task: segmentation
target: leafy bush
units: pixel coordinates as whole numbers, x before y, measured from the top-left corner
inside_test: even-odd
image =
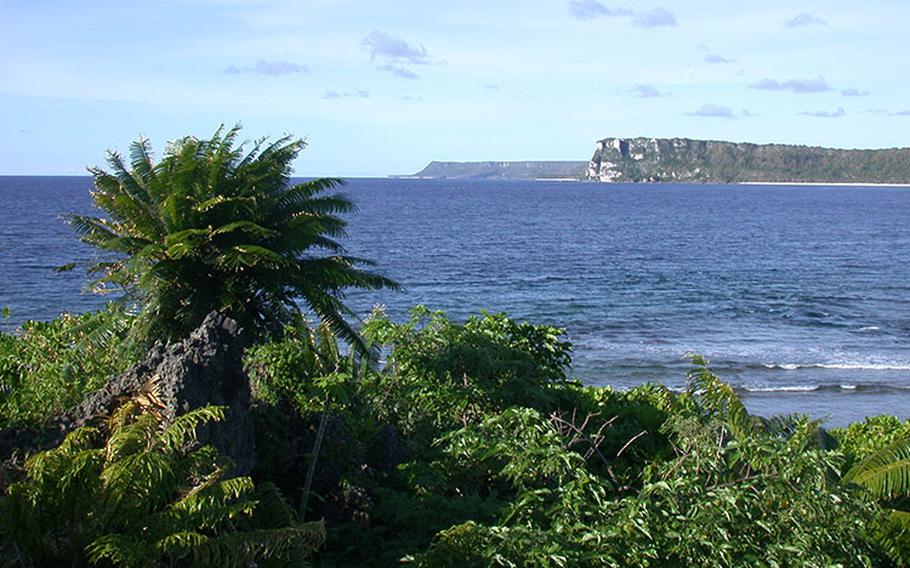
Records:
[[[571,344],[562,340],[563,329],[515,322],[502,314],[469,318],[464,324],[453,323],[442,314],[418,305],[407,323],[397,324],[378,312],[363,326],[363,335],[369,342],[391,349],[383,372],[371,376],[373,383],[367,387],[379,420],[394,423],[407,435],[425,443],[456,426],[480,420],[488,413],[514,405],[536,406],[554,402],[551,386],[565,382],[570,362]]]
[[[23,479],[10,485],[0,503],[2,534],[0,553],[4,561],[16,565],[100,565],[152,566],[189,560],[195,565],[218,566],[247,566],[255,560],[299,559],[316,548],[325,537],[321,523],[297,525],[277,491],[267,486],[256,490],[249,478],[224,479],[225,466],[210,447],[194,447],[196,427],[203,423],[224,418],[221,407],[205,407],[182,415],[165,428],[153,414],[138,414],[135,406],[127,404],[110,418],[110,434],[100,447],[96,443],[102,432],[86,427],[71,432],[58,448],[34,455],[25,464]]]
[[[446,437],[446,453],[459,458],[444,469],[454,476],[465,476],[492,487],[507,480],[516,494],[498,521],[486,524],[472,519],[439,533],[430,550],[413,556],[418,565],[433,566],[601,566],[730,566],[734,565],[801,566],[869,566],[883,560],[869,533],[878,516],[877,507],[832,476],[843,459],[839,453],[817,447],[817,423],[798,418],[789,429],[767,428],[744,413],[732,390],[700,367],[693,372],[691,404],[668,419],[665,428],[677,455],[672,459],[655,461],[646,468],[640,492],[618,498],[605,481],[592,476],[578,457],[562,450],[558,435],[533,411],[509,411]]]
[[[297,325],[287,326],[283,337],[275,341],[253,346],[246,351],[244,364],[250,375],[254,395],[258,400],[275,406],[284,401],[292,402],[297,409],[306,416],[329,409],[336,411],[348,409],[354,393],[353,375],[355,358],[341,356],[338,344],[330,328],[325,324],[312,328],[302,322]]]
[[[109,309],[77,316],[66,314],[50,322],[26,322],[17,332],[9,334],[0,333],[0,427],[35,425],[79,403],[86,393],[102,386],[107,379],[126,369],[136,358],[122,341],[129,323],[129,317],[113,308]]]
[[[843,428],[832,429],[830,433],[837,440],[839,447],[848,458],[848,466],[865,459],[875,453],[898,441],[910,438],[910,420],[902,421],[893,416],[882,415],[867,418],[860,422],[853,423]]]

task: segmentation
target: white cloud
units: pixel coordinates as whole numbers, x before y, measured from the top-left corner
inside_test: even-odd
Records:
[[[750,85],[751,88],[763,90],[788,91],[797,94],[816,93],[830,91],[831,88],[821,74],[816,77],[811,79],[805,78],[798,78],[781,81],[773,79],[764,79],[754,84]]]
[[[884,109],[877,108],[879,109],[868,109],[862,112],[869,114],[873,114],[892,117],[899,116],[910,116],[910,110],[891,111]]]
[[[333,100],[347,98],[370,98],[370,94],[367,90],[357,89],[359,90],[341,92],[333,90],[327,90],[323,92],[322,98],[328,100]]]
[[[816,16],[806,12],[802,12],[787,20],[784,24],[788,27],[803,27],[813,25],[827,26],[827,22]]]
[[[595,0],[571,0],[569,7],[570,11],[576,18],[584,20],[602,16],[634,16],[634,11],[622,8],[612,9],[607,7]]]
[[[841,107],[840,107],[834,111],[803,111],[798,114],[804,116],[809,116],[819,118],[839,118],[847,115],[846,111]]]
[[[702,107],[694,111],[687,113],[690,116],[730,119],[736,119],[741,117],[748,117],[755,115],[748,110],[744,110],[739,114],[729,107],[715,104],[704,104]]]
[[[422,78],[418,74],[408,69],[394,65],[388,64],[386,65],[382,65],[377,67],[379,70],[401,78],[412,80],[416,80]]]
[[[731,58],[727,58],[717,54],[706,54],[704,57],[704,62],[710,64],[729,64],[734,63],[737,61]]]
[[[633,19],[633,23],[637,26],[650,28],[654,27],[673,26],[677,26],[677,20],[675,15],[667,10],[662,8],[654,8],[651,12],[640,14],[636,14]]]
[[[300,73],[309,74],[310,72],[307,66],[287,61],[278,60],[274,61],[259,59],[254,65],[246,67],[240,67],[233,65],[229,65],[224,71],[228,74],[242,74],[249,73],[258,74],[276,77],[291,74]]]
[[[571,0],[569,4],[569,11],[576,18],[580,20],[588,20],[600,17],[623,17],[630,18],[634,26],[649,28],[667,26],[677,26],[677,20],[675,14],[663,8],[655,8],[648,12],[638,12],[625,8],[610,8],[595,0]]]
[[[432,59],[423,44],[410,44],[402,39],[380,31],[374,30],[361,41],[361,46],[370,50],[370,58],[372,62],[378,59],[391,63],[428,64],[432,63]]]
[[[673,96],[669,93],[660,91],[656,88],[650,85],[642,84],[636,84],[631,88],[623,92],[625,93],[640,98],[654,98],[658,97]]]

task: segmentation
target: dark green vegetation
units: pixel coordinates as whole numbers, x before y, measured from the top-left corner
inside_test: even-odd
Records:
[[[110,172],[93,167],[93,200],[106,217],[71,216],[70,222],[85,242],[119,255],[93,266],[100,275],[97,285],[113,284],[126,291],[125,302],[134,302],[140,311],[133,329],[143,342],[178,339],[187,335],[213,310],[224,312],[257,337],[273,335],[300,315],[296,301],[302,299],[314,313],[350,342],[359,340],[344,318],[349,313],[340,300],[346,288],[395,287],[391,280],[359,268],[371,262],[348,255],[335,239],[344,235],[345,221],[335,215],[352,211],[355,205],[341,194],[322,195],[342,182],[335,179],[318,179],[288,188],[292,162],[304,147],[304,141],[285,137],[269,144],[261,139],[247,151],[242,144],[235,147],[239,126],[226,132],[218,131],[209,141],[186,137],[171,143],[158,163],[153,162],[149,142],[140,139],[131,146],[129,164],[117,152],[109,152]]]
[[[662,181],[695,183],[782,182],[881,183],[910,183],[910,149],[850,150],[776,144],[763,145],[677,138],[669,139],[637,138],[627,139],[609,138],[598,142],[598,148],[591,159],[589,178],[617,182]]]
[[[158,566],[186,559],[198,565],[223,566],[248,566],[255,560],[293,560],[307,555],[323,542],[325,535],[323,523],[296,524],[292,511],[271,484],[261,484],[257,490],[249,478],[223,479],[225,468],[209,446],[185,450],[194,440],[198,425],[223,419],[222,408],[208,407],[186,413],[164,428],[154,413],[138,413],[135,405],[127,403],[111,417],[103,438],[98,429],[87,427],[72,431],[58,448],[32,456],[24,465],[24,477],[8,486],[2,504],[2,523],[7,563],[45,566],[86,565]]]
[[[307,285],[294,264],[316,244],[288,251],[282,262],[259,250],[249,258],[244,244],[221,238],[236,233],[285,251],[254,227],[282,227],[248,217],[263,203],[281,203],[284,192],[316,200],[308,190],[276,188],[273,169],[262,166],[263,185],[244,180],[240,226],[226,216],[201,226],[209,210],[189,196],[209,185],[181,182],[216,156],[231,161],[232,134],[203,144],[186,138],[173,146],[156,170],[156,203],[194,202],[183,211],[195,221],[163,243],[130,233],[149,212],[135,204],[132,172],[96,175],[120,216],[116,237],[110,220],[76,220],[97,245],[126,254],[103,266],[106,278],[129,289],[128,311],[115,304],[98,313],[26,325],[16,334],[0,334],[0,445],[6,452],[0,473],[0,564],[11,566],[89,565],[262,566],[392,566],[405,562],[420,566],[906,566],[910,558],[910,424],[882,416],[829,433],[804,416],[750,417],[735,392],[695,356],[685,393],[647,384],[626,392],[583,385],[569,378],[572,348],[558,328],[515,321],[504,315],[483,314],[460,324],[419,306],[407,323],[392,322],[378,309],[361,327],[347,355],[335,337],[350,337],[354,330],[336,320],[345,311],[335,295],[346,285],[386,285],[334,256],[350,279],[311,273],[318,296],[302,296],[319,316],[321,305],[333,308],[320,324],[311,327],[288,300]],[[253,399],[243,411],[252,426],[249,475],[231,475],[235,465],[205,442],[239,407],[202,406],[167,418],[155,377],[108,416],[93,416],[50,450],[8,445],[20,432],[39,431],[111,376],[140,361],[142,343],[160,337],[180,340],[199,317],[196,299],[241,319],[248,328],[242,369],[223,368],[231,382],[249,382]],[[313,224],[311,238],[340,230],[342,222],[316,205],[291,217]],[[205,289],[183,290],[173,304],[163,283],[192,267],[206,274],[185,276]],[[225,188],[247,161],[206,169]],[[193,368],[195,361],[177,357],[190,349],[191,337],[167,352],[173,367]],[[134,148],[133,172],[149,162],[141,143]],[[207,342],[203,355],[219,362],[218,346]],[[251,260],[235,265],[218,260],[224,256]],[[238,287],[210,280],[215,273]],[[285,269],[300,278],[287,285]],[[171,171],[171,159],[188,161]],[[190,143],[194,157],[180,153]],[[257,159],[271,161],[268,148]]]
[[[409,322],[398,324],[377,313],[362,327],[367,343],[386,346],[388,356],[382,366],[341,354],[328,328],[287,327],[283,337],[248,348],[246,362],[257,399],[257,466],[251,478],[225,479],[220,461],[210,448],[188,445],[194,423],[221,417],[217,408],[185,416],[166,428],[131,405],[114,416],[107,426],[75,431],[59,448],[30,458],[21,470],[6,470],[2,558],[16,566],[25,558],[47,563],[58,557],[131,565],[130,556],[205,564],[256,557],[261,566],[291,556],[319,565],[396,565],[402,558],[424,566],[631,566],[886,566],[907,563],[908,424],[883,416],[828,433],[804,417],[763,420],[748,415],[733,391],[696,359],[684,394],[649,384],[627,392],[581,385],[566,378],[571,350],[558,329],[516,322],[502,315],[484,315],[459,324],[420,307]],[[60,342],[28,369],[4,367],[3,384],[25,385],[49,406],[63,405],[52,367],[67,348]],[[60,331],[58,323],[30,327],[30,341],[51,340]],[[21,336],[3,336],[4,356],[14,353]],[[13,388],[2,402],[14,412],[23,401]],[[125,339],[113,338],[91,357],[100,357]],[[83,382],[65,396],[76,399],[92,386]],[[19,412],[20,421],[41,422],[42,415]],[[324,544],[320,524],[300,524],[304,520],[326,520]],[[135,496],[121,507],[115,505],[126,493]],[[41,529],[23,530],[25,518]],[[314,556],[304,553],[322,542]]]

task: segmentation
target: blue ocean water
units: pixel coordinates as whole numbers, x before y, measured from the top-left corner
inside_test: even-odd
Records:
[[[404,292],[350,293],[347,302],[363,315],[380,302],[394,319],[404,319],[411,305],[421,303],[460,319],[483,310],[504,311],[519,319],[564,326],[575,347],[573,375],[587,382],[624,388],[655,380],[679,389],[684,385],[688,351],[709,357],[716,372],[742,390],[750,410],[763,414],[803,412],[840,424],[876,413],[910,414],[910,190],[904,188],[686,185],[636,185],[550,182],[354,179],[342,190],[355,199],[361,210],[350,217],[349,252],[379,261],[378,269],[403,283]],[[6,330],[24,320],[52,318],[62,310],[81,311],[100,305],[104,300],[79,292],[85,281],[83,272],[53,273],[52,266],[88,260],[94,252],[79,243],[59,217],[66,212],[91,212],[88,178],[0,177],[0,305],[12,308]]]

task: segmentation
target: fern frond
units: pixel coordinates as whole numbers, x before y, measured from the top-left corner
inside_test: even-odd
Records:
[[[691,360],[695,368],[688,372],[689,392],[700,400],[702,406],[709,412],[726,423],[735,437],[741,439],[754,432],[754,422],[732,386],[724,382],[708,368],[708,362],[702,356],[692,355]]]
[[[236,532],[209,539],[205,544],[195,550],[195,558],[198,563],[208,566],[222,566],[241,567],[248,566],[258,559],[264,560],[285,558],[301,562],[303,558],[319,548],[324,543],[326,536],[324,524],[320,521],[278,529],[265,529],[243,532]]]
[[[222,422],[225,418],[226,407],[209,405],[195,409],[177,417],[161,434],[161,441],[164,446],[170,448],[184,448],[190,443],[195,441],[197,435],[196,430],[202,424],[212,422]]]
[[[115,565],[138,567],[146,566],[151,567],[156,565],[155,556],[151,554],[148,546],[134,537],[118,534],[109,534],[101,537],[90,543],[87,549],[88,558],[94,564],[99,564],[103,561],[108,561]]]
[[[843,478],[844,482],[859,484],[873,493],[877,498],[889,500],[910,495],[910,439],[902,439],[880,450],[852,467]]]

